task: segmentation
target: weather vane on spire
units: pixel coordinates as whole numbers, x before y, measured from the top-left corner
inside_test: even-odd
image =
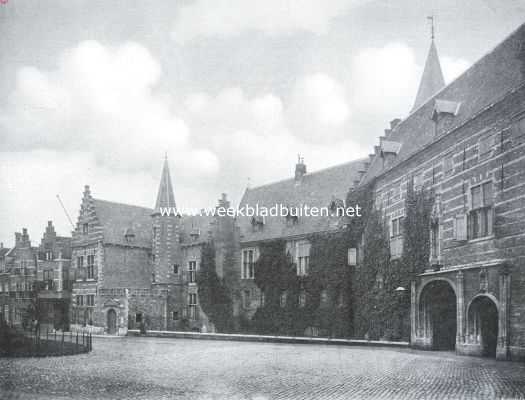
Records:
[[[432,16],[427,16],[427,19],[430,20],[431,28],[431,39],[434,40],[435,36],[435,30],[434,19],[435,19],[434,15],[430,15]]]

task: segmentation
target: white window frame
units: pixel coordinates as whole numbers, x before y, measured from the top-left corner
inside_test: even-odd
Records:
[[[255,264],[258,258],[257,248],[253,247],[243,248],[241,251],[241,279],[255,279]],[[251,253],[251,258],[250,256]]]

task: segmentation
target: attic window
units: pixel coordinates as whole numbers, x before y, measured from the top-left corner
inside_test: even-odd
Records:
[[[386,154],[392,154],[397,155],[399,152],[401,147],[401,143],[393,141],[382,140],[381,143],[381,155],[383,156]]]
[[[457,116],[460,108],[461,103],[459,102],[443,100],[436,100],[434,105],[434,109],[432,115],[432,120],[437,121],[439,117],[443,114],[453,116]]]
[[[344,206],[344,201],[340,199],[334,197],[331,201],[329,206],[330,212],[332,216],[341,216],[341,213],[344,213],[345,205]]]
[[[252,227],[254,231],[258,230],[262,230],[264,225],[265,225],[265,218],[262,216],[253,216],[251,220]]]
[[[127,243],[131,243],[134,241],[135,237],[135,235],[132,229],[130,228],[128,228],[125,233],[124,238],[125,236],[125,240]]]

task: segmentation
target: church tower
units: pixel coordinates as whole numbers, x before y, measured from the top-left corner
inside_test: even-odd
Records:
[[[153,221],[153,240],[152,247],[153,265],[152,284],[156,285],[173,283],[176,277],[174,276],[178,269],[180,254],[181,254],[180,247],[179,233],[180,217],[177,211],[171,178],[168,163],[167,156],[166,156],[163,167],[156,201],[154,211],[152,215]]]
[[[432,24],[431,29],[431,43],[424,68],[423,74],[419,86],[415,102],[411,112],[413,112],[439,91],[445,87],[445,83],[438,55],[434,39],[435,39],[434,28],[434,17],[428,17]]]

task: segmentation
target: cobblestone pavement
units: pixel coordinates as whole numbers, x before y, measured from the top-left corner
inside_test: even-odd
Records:
[[[525,399],[525,364],[459,356],[449,353],[378,348],[188,340],[182,339],[124,338],[120,339],[96,339],[92,353],[82,355],[34,359],[0,359],[0,399],[234,399],[498,399]]]

